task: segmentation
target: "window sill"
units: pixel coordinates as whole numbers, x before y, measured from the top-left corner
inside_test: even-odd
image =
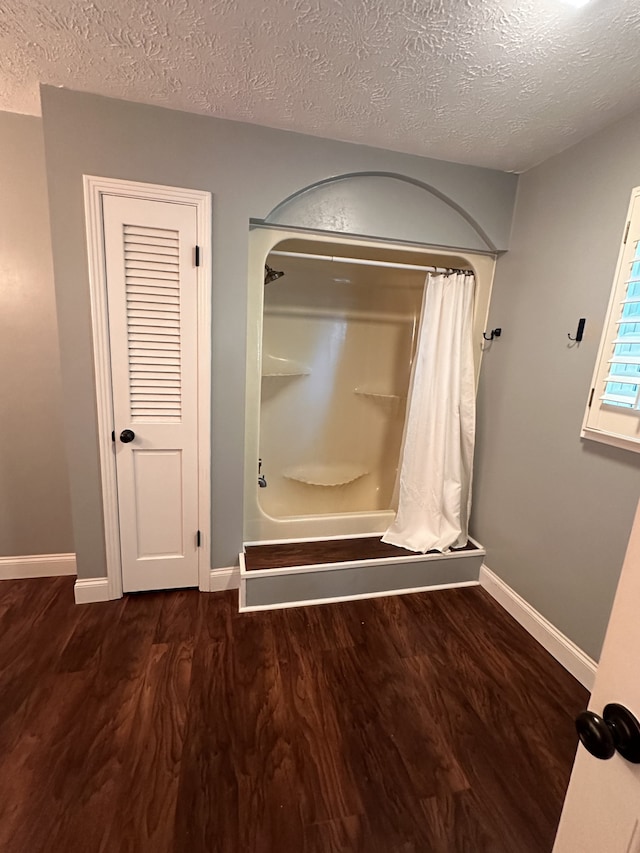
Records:
[[[581,437],[587,439],[612,446],[640,453],[640,437],[636,438],[617,434],[604,432],[585,427],[581,431]]]

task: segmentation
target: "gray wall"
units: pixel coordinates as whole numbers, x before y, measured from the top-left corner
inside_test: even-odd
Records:
[[[62,432],[60,374],[41,120],[36,118],[0,112],[0,437],[0,556],[73,552],[69,492]]]
[[[442,247],[451,246],[480,251],[493,251],[497,248],[476,221],[453,203],[451,199],[440,197],[434,189],[418,182],[378,173],[361,173],[328,180],[311,188],[306,188],[274,209],[266,220],[271,224],[292,225],[303,228],[330,230],[334,232],[383,237],[401,242],[424,243],[426,233],[432,245]],[[503,235],[503,244],[507,243],[507,231]],[[510,224],[505,218],[504,225]]]
[[[587,653],[598,658],[640,490],[640,455],[579,439],[579,434],[632,188],[640,184],[640,114],[635,114],[551,159],[520,177],[510,252],[498,260],[489,327],[502,326],[503,335],[484,357],[479,394],[479,417],[473,532],[487,547],[487,565]],[[574,334],[579,317],[587,318],[585,340],[578,346],[568,346],[567,332]]]
[[[42,87],[42,102],[64,385],[66,426],[75,433],[69,444],[69,464],[79,577],[103,576],[105,572],[84,220],[81,175],[89,174],[208,190],[213,193],[213,282],[212,565],[216,567],[235,564],[242,543],[245,352],[249,218],[263,219],[284,199],[308,185],[335,175],[366,171],[398,173],[424,183],[450,199],[472,218],[497,248],[506,249],[516,183],[513,175],[326,140],[58,89]]]

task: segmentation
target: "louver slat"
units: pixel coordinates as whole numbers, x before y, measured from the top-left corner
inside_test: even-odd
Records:
[[[131,394],[132,398],[148,399],[150,396],[157,397],[159,402],[169,400],[175,402],[175,398],[179,398],[181,390],[178,386],[174,387],[169,386],[165,388],[158,390],[149,386],[141,385],[133,388]]]
[[[146,253],[166,253],[177,247],[180,239],[162,236],[162,229],[149,229],[150,233],[147,235],[125,235],[124,242],[124,247],[126,251],[134,251]],[[151,236],[151,233],[161,235],[159,236]]]
[[[151,341],[156,335],[160,338],[180,338],[180,330],[179,325],[167,324],[159,318],[144,318],[134,317],[130,319],[131,327],[131,342],[134,343],[136,338],[147,341]],[[153,323],[153,325],[145,325],[148,323]],[[179,343],[179,341],[174,341],[174,343]],[[160,348],[164,349],[164,345]]]
[[[170,282],[177,283],[178,279],[177,272],[172,270],[164,270],[150,269],[143,264],[135,262],[130,265],[128,272],[131,276],[133,282],[139,281],[144,284],[149,281],[155,281],[161,286],[169,288],[174,288]]]
[[[640,243],[636,243],[635,256],[631,262],[631,274],[625,283],[624,299],[619,302],[618,316],[615,322],[617,330],[612,340],[613,352],[608,362],[610,367],[605,378],[604,394],[599,397],[604,405],[640,412],[640,278],[637,273],[640,262]]]
[[[127,300],[133,304],[148,303],[154,304],[179,305],[178,299],[170,294],[158,289],[154,293],[154,289],[148,286],[137,287],[133,285],[130,288]]]
[[[145,293],[151,295],[171,295],[175,289],[175,284],[170,281],[158,280],[153,280],[149,278],[136,277],[133,273],[129,279],[130,285],[129,294]]]
[[[181,371],[181,362],[172,362],[164,360],[137,359],[131,359],[130,368],[130,378],[134,378],[141,372],[158,372],[169,373],[176,372],[180,377]]]
[[[178,313],[179,308],[179,304],[174,301],[170,302],[159,302],[157,297],[154,299],[143,300],[134,298],[139,294],[133,294],[133,298],[130,297],[127,301],[130,311],[135,311],[139,310],[147,312],[152,311],[158,312],[162,315],[166,314],[170,316]]]
[[[130,253],[125,253],[125,260],[129,266],[133,275],[136,275],[143,271],[146,279],[148,273],[155,274],[160,273],[164,279],[164,275],[175,276],[178,272],[178,265],[171,262],[169,256],[157,256],[137,257],[131,257]]]
[[[130,379],[152,379],[155,373],[171,374],[165,378],[175,376],[179,381],[181,377],[179,366],[160,364],[142,364],[133,364],[130,371]]]
[[[180,324],[180,316],[178,312],[168,311],[159,311],[152,307],[147,311],[139,307],[133,308],[128,305],[127,310],[132,322],[139,318],[141,321],[148,320],[152,320],[156,321],[155,326],[160,321],[171,321],[178,329]]]
[[[129,396],[132,421],[143,420],[179,421],[182,415],[181,330],[179,271],[179,244],[177,231],[139,226],[124,225],[127,327],[129,356]]]
[[[131,352],[136,348],[144,351],[132,354],[136,355],[145,356],[147,350],[161,350],[171,357],[180,357],[180,340],[177,338],[171,338],[167,336],[165,340],[161,340],[162,336],[152,335],[145,339],[141,338],[130,341],[129,348]]]
[[[137,235],[141,237],[155,239],[162,239],[164,243],[173,241],[177,246],[179,236],[177,231],[170,229],[163,229],[155,227],[150,227],[135,225],[125,225],[125,240]]]

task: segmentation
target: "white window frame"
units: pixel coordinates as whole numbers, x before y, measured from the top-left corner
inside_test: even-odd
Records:
[[[615,337],[616,324],[620,316],[620,305],[626,291],[629,266],[635,253],[635,247],[640,240],[640,187],[635,187],[632,192],[619,253],[609,302],[581,432],[581,437],[625,449],[640,452],[640,412],[621,408],[619,420],[621,426],[628,424],[629,430],[615,431],[604,426],[599,422],[605,406],[599,399],[604,379],[608,372],[608,362]]]

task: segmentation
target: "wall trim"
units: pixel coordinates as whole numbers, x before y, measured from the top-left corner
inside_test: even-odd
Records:
[[[8,580],[76,575],[76,562],[75,553],[68,554],[52,554],[0,557],[0,580]]]
[[[102,496],[109,600],[123,595],[115,458],[111,436],[113,428],[112,384],[110,358],[103,230],[103,196],[108,195],[162,201],[195,206],[197,213],[197,238],[202,260],[197,270],[198,302],[198,513],[202,542],[198,553],[199,589],[209,590],[211,509],[210,458],[211,332],[212,204],[211,193],[207,192],[124,180],[83,175],[93,343]]]
[[[469,539],[476,547],[476,551],[453,551],[446,554],[438,553],[418,553],[393,557],[360,559],[356,558],[337,562],[308,564],[257,570],[246,570],[246,552],[240,553],[239,558],[241,578],[277,577],[283,575],[294,575],[304,573],[338,571],[353,567],[362,568],[381,565],[388,566],[412,563],[424,563],[436,562],[483,557],[487,551],[477,542],[469,537]],[[314,539],[313,542],[324,541]]]
[[[233,566],[214,569],[211,569],[209,579],[209,591],[212,592],[234,589],[238,589],[240,585],[240,566]]]
[[[75,604],[84,604],[108,601],[111,600],[109,579],[104,576],[99,578],[88,578],[84,579],[80,578],[76,580],[74,588]]]
[[[480,585],[533,637],[566,669],[588,690],[592,689],[598,664],[573,642],[484,564],[480,570]]]
[[[93,603],[111,600],[109,582],[107,577],[95,578],[77,579],[74,588],[75,600],[77,604]],[[239,566],[214,569],[210,570],[208,591],[214,592],[239,588]]]
[[[346,538],[352,539],[381,537],[386,533],[386,528],[370,532],[349,534],[349,535],[342,534],[322,536],[269,539],[246,541],[243,544],[244,548],[258,546],[276,544],[278,545],[285,544],[308,543],[309,541],[318,542],[325,542],[342,540]]]
[[[314,599],[288,601],[262,605],[246,605],[246,584],[240,587],[239,612],[248,612],[284,609],[322,605],[402,595],[478,586],[480,582],[473,580],[426,586],[358,593],[347,595]]]

